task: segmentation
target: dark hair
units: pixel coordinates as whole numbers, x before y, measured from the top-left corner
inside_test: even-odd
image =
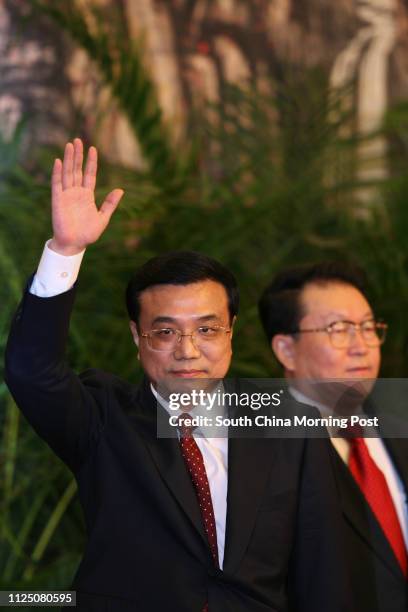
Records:
[[[277,333],[292,334],[297,331],[300,320],[303,315],[300,297],[305,286],[312,283],[321,285],[325,285],[331,282],[339,282],[351,285],[359,290],[368,300],[364,272],[357,265],[336,261],[325,261],[315,264],[308,264],[285,269],[278,273],[264,291],[258,304],[260,318],[269,342]]]
[[[239,293],[235,277],[227,268],[217,261],[201,253],[190,251],[173,251],[152,258],[136,270],[128,284],[126,292],[126,303],[129,316],[131,320],[138,324],[140,313],[140,304],[139,297],[144,290],[156,285],[187,285],[207,280],[212,280],[219,283],[225,288],[227,294],[230,322],[238,312],[239,302]]]

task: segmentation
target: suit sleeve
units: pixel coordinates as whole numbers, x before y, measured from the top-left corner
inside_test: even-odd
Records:
[[[6,349],[5,380],[17,404],[35,430],[73,471],[77,470],[85,459],[92,445],[96,443],[106,421],[106,391],[103,385],[85,385],[81,380],[68,366],[65,360],[65,351],[75,290],[74,289],[53,297],[41,298],[26,292],[14,318]]]
[[[289,590],[291,594],[291,612],[356,612],[353,603],[342,537],[343,523],[333,469],[331,444],[327,438],[305,439],[304,455],[302,465],[301,491],[298,514],[296,545],[292,555]]]

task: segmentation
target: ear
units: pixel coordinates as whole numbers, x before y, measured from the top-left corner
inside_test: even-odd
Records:
[[[137,347],[139,347],[139,339],[140,341],[139,335],[137,329],[136,323],[135,322],[131,320],[129,323],[130,330],[134,341]]]
[[[272,337],[271,343],[271,347],[277,359],[288,372],[293,372],[295,368],[295,339],[290,335],[282,334],[278,334]]]

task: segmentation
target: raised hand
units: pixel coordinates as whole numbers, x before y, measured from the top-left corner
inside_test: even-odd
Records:
[[[94,193],[96,181],[97,167],[97,151],[95,147],[90,147],[88,154],[84,171],[83,170],[83,142],[77,137],[73,143],[66,143],[63,161],[56,159],[54,163],[52,178],[52,214],[53,238],[49,245],[52,250],[64,255],[73,255],[81,251],[90,244],[97,241],[106,228],[113,213],[117,207],[124,192],[120,189],[115,189],[109,193],[100,207],[96,206]]]

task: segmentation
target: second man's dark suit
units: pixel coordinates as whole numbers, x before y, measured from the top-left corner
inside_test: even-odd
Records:
[[[228,486],[225,555],[223,571],[214,567],[194,490],[176,439],[156,439],[156,404],[147,381],[138,388],[100,371],[88,371],[79,378],[65,365],[64,354],[74,290],[52,298],[41,298],[26,294],[15,318],[7,352],[7,382],[17,402],[32,425],[74,473],[87,527],[88,543],[74,582],[80,604],[77,609],[101,612],[200,612],[207,600],[211,612],[351,612],[338,534],[340,519],[330,463],[329,443],[325,440],[284,439],[266,440],[228,440]]]
[[[393,552],[382,530],[348,468],[336,451],[335,466],[345,527],[345,543],[353,593],[357,605],[357,609],[361,612],[406,612],[408,608],[408,584]],[[405,438],[398,439],[384,439],[384,443],[404,485],[406,491],[408,491],[408,442]]]

